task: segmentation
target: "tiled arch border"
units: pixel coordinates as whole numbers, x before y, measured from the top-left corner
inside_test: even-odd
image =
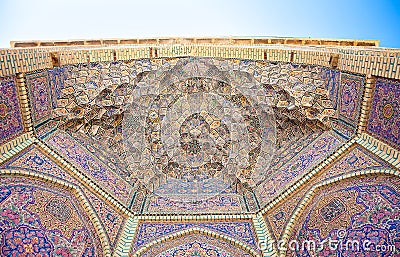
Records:
[[[282,244],[287,245],[294,228],[295,222],[300,216],[304,210],[316,194],[319,191],[331,185],[348,179],[366,176],[377,175],[390,175],[400,177],[400,171],[393,169],[367,169],[365,170],[349,173],[335,177],[319,183],[313,186],[306,194],[292,215],[283,233],[282,240],[283,240]],[[279,256],[284,257],[286,253],[285,251],[281,251]]]
[[[207,229],[201,228],[192,228],[179,231],[170,235],[165,236],[148,243],[143,246],[130,257],[138,257],[153,246],[154,246],[173,239],[177,239],[188,235],[195,234],[200,234],[210,236],[219,240],[224,241],[245,251],[252,256],[257,257],[261,257],[261,255],[251,248],[243,243],[236,240],[230,237]]]
[[[281,45],[277,44],[269,45],[223,44],[199,44],[186,42],[185,44],[176,43],[146,44],[120,46],[116,47],[112,45],[94,46],[87,45],[83,46],[61,46],[35,47],[4,49],[0,49],[0,61],[1,65],[0,76],[4,76],[12,74],[46,68],[52,68],[54,64],[51,57],[58,57],[60,65],[89,62],[124,60],[132,59],[189,56],[217,57],[279,61],[314,64],[330,67],[332,58],[336,60],[338,69],[345,71],[399,79],[400,73],[399,51],[395,49],[368,47],[361,47],[321,46]]]
[[[17,176],[21,177],[25,177],[32,180],[39,180],[43,182],[51,184],[61,188],[65,189],[70,192],[75,196],[81,206],[86,212],[95,229],[97,234],[99,237],[102,246],[104,257],[111,257],[111,251],[107,236],[95,212],[92,208],[85,196],[79,187],[60,179],[55,178],[25,170],[11,169],[0,169],[0,178],[5,177],[13,177]]]

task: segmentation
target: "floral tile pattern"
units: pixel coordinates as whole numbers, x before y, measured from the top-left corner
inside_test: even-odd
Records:
[[[290,184],[310,170],[318,163],[318,161],[330,154],[340,146],[344,141],[343,139],[338,137],[334,132],[326,132],[322,134],[309,145],[303,149],[281,168],[275,173],[266,178],[265,181],[258,186],[256,193],[260,202],[265,203],[269,200],[273,199],[273,197],[284,191]]]
[[[89,152],[69,135],[67,133],[58,131],[58,132],[52,134],[46,139],[49,144],[57,150],[80,169],[99,183],[103,185],[104,189],[114,196],[124,204],[128,205],[132,197],[133,193],[132,187],[128,183],[124,181],[117,175],[106,165],[96,158],[96,156]]]
[[[363,94],[364,90],[365,78],[362,76],[351,74],[341,73],[340,87],[339,92],[339,99],[338,106],[339,118],[356,127],[358,123],[358,119],[360,114],[361,104]]]
[[[52,101],[49,84],[48,82],[47,71],[43,71],[38,73],[26,74],[26,84],[30,101],[32,113],[32,117],[34,125],[36,125],[52,117],[52,104],[51,106]]]
[[[145,244],[155,240],[161,237],[177,232],[181,230],[192,228],[203,228],[220,233],[227,235],[240,241],[246,244],[255,249],[258,249],[256,236],[251,220],[244,220],[242,221],[231,221],[195,222],[192,223],[188,222],[141,222],[137,230],[136,237],[134,240],[134,244],[133,249],[138,249]]]
[[[204,200],[188,202],[189,201],[178,201],[152,194],[147,196],[144,206],[144,212],[149,213],[174,213],[178,212],[183,213],[202,213],[207,212],[211,210],[215,213],[240,213],[246,210],[244,204],[242,195],[231,193],[224,193],[213,196]]]
[[[100,199],[73,177],[60,167],[45,154],[40,148],[33,146],[30,147],[7,162],[0,166],[3,169],[22,169],[30,172],[42,174],[64,180],[75,185],[81,185],[81,189],[84,191],[88,201],[96,212],[103,227],[106,232],[110,242],[110,244],[112,249],[119,234],[120,229],[124,223],[125,217],[116,211],[107,203]]]
[[[367,132],[394,147],[400,150],[400,81],[380,78],[377,78],[373,95],[372,103],[367,126]]]
[[[15,77],[4,77],[0,79],[0,145],[20,135],[25,131],[24,124],[20,107],[19,103],[18,94]]]
[[[267,223],[271,229],[275,238],[279,239],[289,219],[302,198],[311,187],[317,183],[335,176],[360,170],[369,168],[374,169],[389,167],[384,162],[361,147],[358,146],[353,148],[339,159],[331,166],[315,177],[293,195],[266,213],[265,218]]]
[[[198,256],[205,257],[248,257],[253,256],[240,248],[220,239],[213,238],[213,237],[201,234],[191,234],[185,236],[170,240],[161,244],[153,246],[142,254],[141,256],[146,257],[151,257],[155,256],[164,257]]]
[[[102,248],[94,227],[85,211],[80,205],[71,193],[56,187],[36,181],[33,182],[24,178],[6,178],[2,177],[0,187],[0,237],[2,240],[0,247],[0,252],[2,256],[87,256],[102,256]]]

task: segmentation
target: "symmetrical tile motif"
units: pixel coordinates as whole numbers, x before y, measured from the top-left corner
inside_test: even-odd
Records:
[[[304,245],[305,240],[315,241],[320,246],[322,241],[328,239],[342,241],[338,247],[330,247],[327,243],[322,247],[311,248],[301,247],[297,250],[289,250],[287,256],[299,255],[338,256],[370,256],[377,251],[380,256],[398,256],[400,252],[400,238],[397,225],[400,221],[400,193],[399,189],[400,183],[398,177],[376,176],[369,176],[350,179],[342,181],[318,191],[297,221],[291,239],[296,240],[300,246]]]
[[[240,213],[246,210],[243,201],[243,196],[238,194],[230,193],[226,193],[222,192],[222,193],[203,200],[197,201],[181,201],[175,200],[152,194],[147,195],[146,200],[144,204],[144,212],[149,213],[174,213],[178,212],[183,213],[205,213],[210,211],[211,209],[213,213]]]
[[[341,73],[338,106],[339,118],[352,125],[355,127],[357,126],[358,120],[360,113],[361,103],[364,90],[365,77],[353,74]]]
[[[294,126],[284,129],[290,122],[280,120],[280,125],[277,129],[281,138],[310,138],[321,133],[320,124],[326,122],[326,117],[339,116],[332,124],[332,128],[347,139],[354,136],[359,114],[364,81],[363,77],[308,65],[230,60],[213,60],[217,66],[227,70],[244,71],[262,83],[267,92],[272,89],[279,93],[274,104],[280,116],[298,119],[303,126],[299,134]],[[113,127],[113,140],[121,136],[119,123],[122,113],[111,105],[119,107],[132,97],[126,84],[136,85],[148,72],[153,71],[164,65],[175,65],[177,60],[138,60],[127,62],[116,62],[103,65],[94,63],[78,65],[79,69],[58,68],[48,71],[48,78],[42,73],[26,75],[34,125],[40,124],[51,117],[51,108],[57,108],[59,114],[68,116],[67,120],[81,119],[79,126],[90,124],[88,134],[97,136],[100,141],[111,134],[103,127]],[[318,236],[322,239],[335,234],[332,223],[346,228],[347,240],[363,237],[374,240],[377,235],[385,246],[394,243],[398,250],[397,226],[399,213],[398,197],[399,179],[375,179],[368,178],[327,190],[317,196],[297,235],[303,239]],[[71,210],[75,208],[72,203],[61,199],[69,192],[56,192],[46,185],[39,183],[33,186],[24,180],[8,179],[6,189],[0,189],[0,206],[10,198],[7,189],[22,195],[20,201],[31,200],[37,203],[33,208],[30,201],[25,207],[20,203],[15,204],[29,213],[38,212],[39,223],[28,216],[27,223],[7,234],[5,243],[1,246],[0,253],[7,255],[16,250],[10,246],[10,238],[24,235],[23,253],[40,251],[44,255],[52,255],[52,251],[58,249],[54,254],[69,255],[68,251],[80,251],[77,245],[61,248],[53,243],[57,240],[44,236],[43,227],[49,231],[56,230],[70,238],[75,233],[72,228],[77,224],[66,222],[71,215],[78,224],[80,220]],[[395,148],[399,149],[399,81],[377,78],[367,130],[371,134]],[[336,163],[287,200],[284,205],[288,215],[310,186],[328,177],[365,168],[385,166],[381,161],[368,156],[362,149],[355,148]],[[15,78],[1,78],[0,106],[1,144],[19,135],[24,131],[22,115],[19,109],[17,90],[13,92],[6,87],[10,84],[15,85]],[[193,156],[202,145],[195,140],[188,140],[188,132],[193,130],[208,139],[214,136],[223,140],[230,131],[220,118],[208,115],[212,120],[211,125],[200,112],[183,121],[176,129],[180,131],[181,143],[185,151]],[[75,183],[77,181],[56,165],[42,152],[33,147],[29,149],[31,156],[19,155],[2,167],[7,168],[15,167],[37,172],[39,168],[44,172]],[[247,256],[247,253],[230,253],[228,248],[210,242],[216,239],[202,237],[198,235],[190,235],[172,247],[158,248],[160,255],[176,255],[184,251],[201,252],[207,254]],[[159,205],[153,205],[155,212],[157,208],[192,211],[218,209],[224,212],[238,208],[240,200],[233,200],[238,194],[221,194],[202,206],[189,204],[172,206],[170,199]],[[123,222],[112,209],[89,191],[84,189],[113,242],[118,233],[118,224]],[[315,163],[330,152],[297,158],[303,147],[298,143],[288,148],[289,139],[278,143],[280,154],[289,149],[289,153],[281,154],[277,160],[285,160]],[[19,62],[17,67],[5,67],[9,75],[18,71],[30,71],[38,67],[50,67],[49,53],[40,53],[41,62],[34,61],[32,65],[19,65],[33,61],[31,49],[14,56],[10,60],[19,60],[24,56],[26,62]],[[88,171],[99,161],[110,168],[112,161],[107,154],[95,160],[78,154],[78,159],[84,162],[82,167]],[[307,172],[294,163],[278,165],[276,160],[273,169],[284,168],[284,180],[296,175]],[[280,212],[275,212],[274,231],[277,237],[288,218]],[[35,129],[38,135],[45,138],[56,125],[53,121]],[[179,191],[175,183],[163,185],[157,193]],[[373,74],[382,74],[383,68],[378,69],[380,62],[373,55]],[[214,122],[219,124],[217,133],[204,133],[203,127],[211,127]],[[337,253],[322,251],[317,255],[345,255],[352,254],[345,250]],[[89,171],[96,182],[105,180],[94,172]],[[100,85],[104,80],[109,84],[99,86],[90,82],[97,79]],[[120,72],[119,67],[132,65],[136,66]],[[32,228],[31,222],[41,224],[43,228]],[[83,242],[95,245],[99,254],[99,242]],[[93,247],[82,255],[94,255]],[[72,95],[79,96],[77,102],[70,101]],[[309,126],[314,133],[303,133]],[[350,64],[353,60],[345,59],[342,63]],[[159,203],[162,198],[157,196],[154,202]],[[52,225],[49,218],[58,220]],[[158,52],[150,48],[150,55]],[[9,65],[15,61],[0,62]],[[87,71],[82,72],[81,67],[88,67]],[[93,112],[93,106],[102,106]],[[18,120],[9,120],[9,114]],[[93,104],[86,108],[87,100]],[[258,126],[250,126],[251,130],[256,130]],[[125,179],[126,174],[116,172]],[[42,244],[35,244],[37,237]],[[384,67],[396,65],[392,62]],[[154,135],[150,133],[150,139],[154,139]],[[24,192],[32,195],[27,198]],[[97,73],[90,68],[99,69]],[[391,72],[397,74],[395,67]],[[173,245],[173,239],[167,245]],[[296,254],[308,254],[300,251]],[[97,121],[102,121],[102,128]],[[35,236],[30,239],[27,234]],[[91,94],[96,97],[86,97]],[[205,192],[205,187],[199,190]],[[327,101],[325,94],[331,101]],[[284,55],[288,57],[287,50]]]
[[[36,125],[43,122],[52,117],[52,104],[51,106],[52,101],[50,89],[47,74],[47,70],[42,72],[36,73],[26,74],[26,84],[30,101],[33,122],[35,126]]]
[[[78,181],[73,177],[66,171],[60,167],[53,161],[51,160],[45,152],[36,146],[32,145],[25,150],[16,155],[12,158],[0,166],[0,168],[5,169],[19,169],[38,173],[64,180],[76,185],[78,185]]]
[[[14,76],[4,77],[0,78],[0,145],[20,135],[25,131],[23,119],[19,102],[16,80]]]
[[[278,147],[289,145],[292,138],[300,138],[313,132],[320,132],[327,128],[327,117],[336,116],[332,100],[338,87],[338,72],[315,66],[284,63],[258,62],[247,60],[236,60],[189,58],[174,58],[166,60],[146,59],[125,62],[95,63],[64,66],[59,72],[61,93],[57,102],[56,113],[67,120],[61,127],[70,131],[85,131],[93,140],[99,143],[95,153],[106,151],[102,156],[119,166],[128,165],[119,170],[131,172],[129,174],[117,173],[128,181],[139,180],[148,186],[149,190],[161,196],[157,201],[167,198],[185,199],[199,201],[199,197],[207,198],[224,189],[215,187],[206,195],[200,196],[210,189],[209,185],[199,186],[197,182],[208,178],[210,174],[220,174],[222,169],[233,165],[224,165],[227,150],[232,148],[237,149],[239,158],[231,163],[243,163],[239,173],[234,168],[231,173],[250,184],[254,183],[259,167],[266,167],[264,152],[255,139],[265,134],[261,126],[264,121],[254,110],[255,104],[262,98],[276,108],[278,141]],[[208,113],[199,107],[199,112],[191,112],[186,103],[192,106],[201,95],[206,99],[204,103],[218,102],[219,98],[229,101],[245,119],[240,124],[245,124],[242,130],[238,131],[225,122],[233,117],[231,113],[218,117],[226,108],[206,108]],[[195,180],[199,189],[190,196],[181,183],[169,179],[168,183],[160,182],[165,180],[165,176],[176,179]],[[132,108],[134,114],[140,113],[139,106],[151,108],[147,112],[137,117],[127,115]],[[232,146],[236,141],[243,145],[248,141],[247,148]],[[229,187],[229,178],[227,183],[212,183],[221,187]],[[188,161],[196,163],[190,169],[184,165]],[[126,129],[131,127],[136,134],[132,137]],[[139,126],[141,119],[146,119],[143,128]],[[160,166],[163,174],[155,176]],[[144,141],[137,137],[144,133]],[[234,140],[237,133],[241,140]],[[148,149],[140,149],[148,143]],[[176,156],[188,156],[178,160]],[[241,138],[246,134],[249,140]],[[180,192],[175,196],[169,193]],[[153,167],[148,163],[156,163]],[[194,139],[200,136],[202,140]],[[204,148],[208,151],[198,151]]]
[[[376,78],[376,82],[372,100],[371,109],[369,115],[367,127],[367,132],[381,140],[398,149],[400,149],[400,80],[392,80],[381,78]]]
[[[317,165],[318,161],[322,159],[330,154],[339,147],[344,140],[340,138],[333,132],[326,132],[322,134],[309,145],[304,148],[293,157],[290,161],[285,163],[279,170],[269,176],[257,187],[256,191],[258,198],[261,203],[265,203],[289,187],[292,183],[305,174],[305,172],[310,170]]]
[[[242,242],[255,249],[258,249],[257,240],[254,229],[250,220],[243,220],[241,221],[214,221],[210,222],[204,221],[192,222],[156,222],[144,221],[139,224],[133,245],[133,249],[138,249],[142,246],[161,237],[183,230],[191,228],[203,228],[223,234]]]
[[[17,177],[9,178],[2,177],[0,187],[0,235],[2,242],[0,251],[3,256],[91,256],[103,256],[102,248],[94,227],[85,211],[70,192],[64,190],[53,186],[52,185]]]

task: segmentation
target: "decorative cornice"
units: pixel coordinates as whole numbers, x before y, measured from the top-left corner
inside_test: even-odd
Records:
[[[42,47],[0,50],[0,63],[10,63],[17,62],[13,55],[24,55],[26,51],[35,51],[45,56],[36,59],[22,58],[18,59],[23,69],[18,67],[5,67],[1,69],[0,76],[10,75],[20,71],[24,72],[53,67],[54,62],[60,65],[94,62],[106,62],[120,60],[128,60],[146,58],[172,58],[185,56],[242,59],[246,59],[262,61],[271,61],[301,63],[329,67],[349,72],[400,79],[400,51],[393,49],[358,47],[332,45],[318,46],[274,44],[243,44],[223,44],[211,43],[207,44],[193,43],[165,43],[161,40],[159,44],[148,40],[146,44],[131,45],[82,45]],[[336,58],[336,65],[331,61]]]
[[[23,49],[0,49],[0,77],[4,77],[10,75],[48,68],[52,67],[51,57],[47,50],[42,48],[27,48]]]
[[[138,45],[154,45],[177,44],[198,44],[229,45],[249,45],[253,46],[282,44],[283,45],[293,45],[336,46],[348,46],[361,47],[370,46],[375,47],[379,46],[379,40],[365,40],[343,39],[302,38],[280,37],[178,37],[172,38],[161,37],[159,38],[152,38],[114,39],[95,39],[61,40],[18,41],[11,41],[10,44],[12,48],[41,47],[52,47],[56,46],[65,47],[88,46],[109,46]]]

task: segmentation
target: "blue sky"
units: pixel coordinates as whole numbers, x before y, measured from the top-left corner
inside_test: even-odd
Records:
[[[203,0],[199,1],[185,0],[164,1],[160,0],[127,1],[117,0],[99,0],[95,1],[73,0],[0,0],[0,47],[8,47],[11,40],[77,39],[98,38],[126,38],[172,36],[271,36],[356,39],[379,39],[382,47],[393,47],[400,48],[400,0],[387,1],[383,0],[379,1],[362,0],[300,1],[222,0]]]

